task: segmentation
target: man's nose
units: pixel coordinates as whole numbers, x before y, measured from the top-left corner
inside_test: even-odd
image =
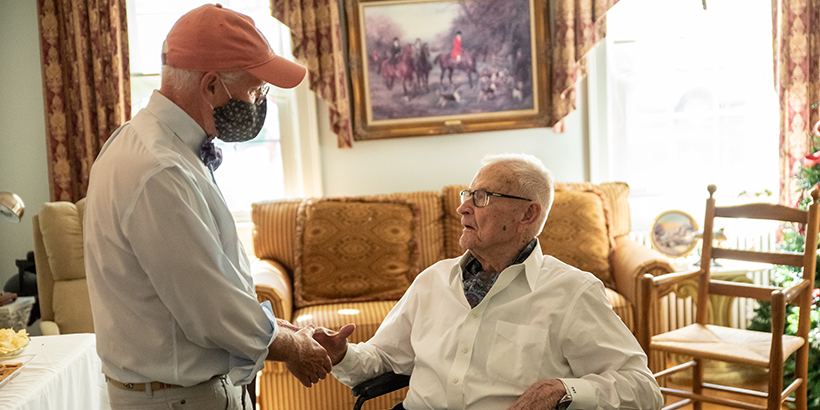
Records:
[[[472,212],[473,211],[472,202],[472,197],[467,200],[462,202],[457,209],[457,213],[462,214],[467,214]]]

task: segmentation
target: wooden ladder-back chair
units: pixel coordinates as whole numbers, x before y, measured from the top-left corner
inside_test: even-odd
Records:
[[[676,330],[653,336],[645,334],[640,341],[645,351],[678,354],[693,358],[693,360],[658,372],[654,376],[658,379],[689,368],[693,369],[692,391],[661,387],[662,394],[685,398],[663,409],[676,409],[692,403],[694,410],[700,410],[702,401],[744,409],[780,409],[785,401],[793,401],[798,410],[807,409],[807,375],[809,347],[810,314],[815,273],[819,215],[818,198],[820,194],[816,188],[811,194],[813,201],[807,211],[771,204],[752,204],[716,208],[713,195],[717,188],[710,184],[703,229],[702,257],[699,270],[658,276],[645,275],[641,282],[643,310],[658,316],[658,293],[660,289],[669,289],[684,280],[697,280],[696,322]],[[803,253],[780,253],[727,249],[713,246],[714,218],[742,218],[796,223],[805,227],[807,245]],[[750,298],[771,303],[771,333],[711,325],[706,323],[707,302],[711,294]],[[711,280],[710,269],[713,259],[727,259],[785,265],[802,268],[802,280],[788,288]],[[768,368],[768,393],[704,382],[704,359]],[[798,329],[796,336],[784,335],[787,303],[800,308]],[[767,406],[708,395],[711,391],[730,392],[745,397],[767,398]],[[784,362],[796,351],[795,380],[783,389]],[[643,316],[647,326],[650,319],[648,314]],[[794,393],[795,399],[788,397]]]

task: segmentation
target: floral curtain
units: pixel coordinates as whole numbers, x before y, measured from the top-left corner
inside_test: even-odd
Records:
[[[102,145],[116,128],[130,118],[130,78],[128,58],[128,44],[125,0],[37,0],[46,124],[46,131],[51,197],[52,201],[76,201],[86,196],[90,168]]]
[[[812,109],[811,105],[820,101],[820,32],[820,0],[772,0],[773,26],[774,78],[779,97],[780,107],[780,133],[779,137],[780,161],[780,203],[793,206],[799,201],[798,188],[793,178],[805,155],[810,154],[810,129],[820,118],[820,114],[816,108]]]
[[[620,0],[550,0],[550,7],[552,75],[550,87],[552,104],[551,117],[554,124],[552,129],[556,132],[563,132],[563,119],[575,109],[575,83],[586,74],[586,54],[606,35],[606,12]]]
[[[307,66],[309,87],[328,103],[331,129],[338,135],[338,148],[351,148],[353,140],[347,88],[347,77],[345,65],[341,23],[337,0],[271,0],[272,15],[291,29],[294,56]]]

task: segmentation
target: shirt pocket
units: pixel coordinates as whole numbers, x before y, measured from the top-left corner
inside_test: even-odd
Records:
[[[490,378],[507,383],[528,387],[539,380],[544,354],[548,345],[548,330],[532,326],[520,325],[502,321],[497,321],[491,348],[486,367],[487,373]]]

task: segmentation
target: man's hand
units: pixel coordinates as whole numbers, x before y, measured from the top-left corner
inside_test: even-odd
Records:
[[[338,364],[344,357],[347,351],[347,339],[355,329],[355,324],[349,324],[341,328],[338,333],[322,327],[320,327],[314,332],[313,337],[317,342],[325,348],[330,358],[333,365]]]
[[[518,398],[508,410],[551,410],[555,408],[558,402],[566,393],[566,389],[563,383],[557,379],[552,379],[548,380],[542,380],[535,383],[526,390],[523,395]]]
[[[326,350],[313,339],[314,329],[313,325],[310,325],[293,334],[297,344],[296,356],[285,362],[287,368],[304,386],[309,387],[325,377],[332,367],[331,362],[327,354]]]
[[[313,324],[301,329],[287,326],[280,326],[280,331],[269,348],[268,360],[281,361],[285,363],[287,368],[304,386],[309,387],[325,377],[332,367],[330,358],[325,349],[313,338],[314,330]]]

